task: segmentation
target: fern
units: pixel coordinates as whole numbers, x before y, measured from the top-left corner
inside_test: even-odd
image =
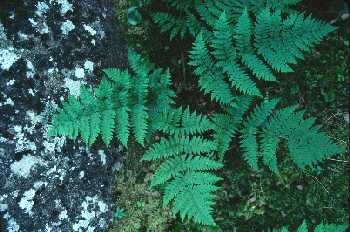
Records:
[[[343,232],[347,231],[348,227],[348,225],[332,224],[322,224],[324,223],[317,225],[314,230],[314,232]],[[311,230],[308,230],[308,226],[305,220],[302,224],[298,227],[297,232],[307,232]],[[289,232],[289,231],[288,227],[284,227],[280,229],[273,229],[272,232]]]
[[[165,160],[156,171],[152,180],[151,186],[164,185],[164,192],[163,201],[164,207],[173,201],[173,214],[179,213],[182,219],[187,218],[192,219],[196,222],[205,225],[216,225],[211,215],[214,202],[214,197],[213,192],[219,188],[214,184],[221,179],[215,175],[207,172],[221,168],[223,164],[203,155],[214,153],[216,149],[216,143],[199,135],[213,127],[207,118],[196,113],[191,113],[188,108],[184,110],[180,108],[170,112],[165,112],[158,123],[155,128],[169,135],[169,138],[162,138],[159,142],[152,145],[144,154],[142,160],[148,161],[161,159]]]
[[[282,19],[281,10],[272,11],[268,8],[263,10],[258,14],[255,29],[255,45],[259,54],[263,56],[266,61],[276,70],[282,72],[291,72],[292,70],[290,64],[297,64],[297,58],[302,59],[304,51],[309,51],[313,46],[321,41],[328,33],[332,32],[335,28],[328,24],[314,19],[309,16],[305,17],[303,13],[292,13],[284,20]]]
[[[244,8],[243,12],[237,19],[234,26],[225,11],[219,14],[215,22],[211,23],[213,32],[205,38],[201,32],[197,35],[191,52],[189,65],[195,67],[194,72],[199,78],[199,85],[205,94],[210,94],[212,99],[223,105],[229,105],[234,100],[236,95],[242,94],[256,96],[262,96],[261,92],[258,87],[258,81],[265,81],[269,82],[278,80],[271,69],[273,69],[279,72],[289,72],[293,71],[290,65],[297,63],[297,59],[302,59],[304,53],[309,51],[313,46],[321,41],[326,35],[335,29],[328,24],[305,16],[301,13],[290,13],[288,17],[283,19],[281,15],[281,9],[276,7],[271,3],[269,8],[260,8],[256,13],[256,23],[253,22],[249,13],[248,8]],[[207,9],[208,13],[215,11],[214,9]],[[286,1],[285,4],[293,4]],[[230,85],[226,81],[228,78]]]
[[[171,83],[169,72],[161,69],[154,69],[153,65],[132,50],[129,50],[128,58],[133,74],[113,68],[103,70],[106,76],[94,91],[83,86],[81,89],[79,99],[71,96],[68,99],[53,117],[49,130],[49,135],[54,136],[60,136],[62,135],[74,140],[80,135],[85,144],[92,145],[100,134],[105,145],[109,145],[114,135],[115,135],[124,146],[127,146],[130,132],[130,129],[135,136],[136,141],[144,146],[144,141],[149,130],[150,119],[149,115],[155,116],[168,109],[173,103],[172,98],[176,95],[170,88]]]
[[[231,141],[238,131],[238,128],[241,123],[243,119],[243,115],[247,110],[251,104],[252,98],[248,96],[242,96],[237,99],[237,104],[233,106],[226,108],[223,113],[217,113],[213,114],[210,118],[212,122],[213,126],[214,134],[214,141],[217,146],[216,150],[220,160],[224,160],[224,155],[229,149]]]
[[[244,152],[244,158],[253,169],[258,170],[258,158],[263,157],[263,163],[269,167],[273,172],[278,173],[277,160],[276,155],[278,146],[282,140],[287,142],[291,158],[299,168],[303,169],[331,156],[344,152],[345,150],[333,143],[325,133],[320,131],[319,126],[314,125],[315,119],[313,118],[303,119],[304,111],[295,111],[297,107],[289,107],[280,109],[272,114],[272,110],[277,104],[276,100],[264,102],[251,113],[248,119],[245,123],[241,131],[241,146]],[[261,138],[260,147],[257,140],[257,136]]]
[[[199,86],[206,94],[211,93],[211,99],[216,101],[221,104],[226,105],[231,104],[234,98],[230,90],[230,86],[224,81],[224,76],[216,66],[207,48],[202,34],[199,34],[196,39],[193,50],[190,53],[190,57],[191,61],[189,64],[195,67],[194,73],[199,76]]]

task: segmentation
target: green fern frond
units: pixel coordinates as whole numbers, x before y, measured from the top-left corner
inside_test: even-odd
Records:
[[[176,36],[181,35],[179,36],[183,39],[187,34],[195,35],[199,32],[201,28],[200,23],[195,16],[188,11],[184,9],[181,9],[183,12],[181,17],[177,17],[169,13],[161,12],[159,12],[151,14],[151,16],[154,22],[160,26],[161,32],[168,32],[170,36],[170,40],[173,40]]]
[[[126,147],[127,147],[130,130],[129,129],[129,112],[128,114],[129,109],[126,107],[123,107],[116,109],[116,127],[115,125],[116,134],[121,143]]]
[[[152,179],[151,183],[151,187],[162,184],[166,183],[170,179],[176,177],[179,173],[184,172],[189,170],[198,171],[209,171],[216,170],[222,168],[222,164],[211,159],[206,157],[198,156],[191,156],[187,157],[181,156],[180,157],[176,157],[166,160],[168,161],[163,162],[161,166],[157,170]]]
[[[199,134],[211,129],[212,126],[209,120],[206,116],[200,115],[195,112],[190,112],[189,108],[186,108],[183,112],[181,126],[180,134],[181,133],[186,135],[190,135]]]
[[[325,224],[321,223],[315,227],[314,232],[343,232],[347,231],[348,228],[349,230],[349,225],[333,224]],[[297,232],[311,232],[311,230],[309,230],[306,221],[304,221],[303,224],[302,224],[298,227]],[[288,232],[290,231],[287,226],[279,229],[273,229],[272,232]]]
[[[315,232],[344,232],[348,230],[349,229],[349,225],[329,224],[322,224],[324,223],[317,225],[314,231]]]
[[[212,53],[216,59],[217,61],[217,65],[226,67],[227,62],[232,61],[236,59],[236,52],[234,47],[233,46],[233,32],[232,28],[229,23],[225,12],[223,12],[218,20],[215,24],[213,28],[213,38],[210,45],[214,50]]]
[[[139,144],[144,145],[144,140],[147,132],[148,126],[148,116],[147,109],[144,105],[140,104],[136,104],[138,105],[134,105],[131,109],[131,125],[135,134],[135,136],[136,140]]]
[[[201,89],[206,94],[211,94],[211,99],[216,101],[221,104],[226,105],[231,104],[234,98],[231,92],[229,85],[224,81],[224,77],[222,73],[216,68],[213,60],[208,51],[207,46],[202,33],[200,33],[193,44],[193,48],[190,52],[190,60],[189,65],[194,66],[195,68],[194,73],[199,76],[199,85]]]
[[[221,161],[222,159],[223,161],[224,155],[229,148],[230,143],[232,138],[234,137],[236,130],[237,123],[234,119],[234,118],[227,114],[214,114],[211,118],[212,121],[214,126],[213,128],[215,132],[214,137],[214,142],[215,142],[217,146],[216,150]]]
[[[150,111],[148,106],[152,107],[152,116],[156,117],[165,110],[170,109],[173,102],[172,98],[175,94],[170,88],[171,81],[169,71],[165,72],[161,69],[155,69],[154,66],[130,48],[128,58],[132,73],[113,68],[104,69],[103,71],[106,77],[102,80],[95,90],[81,86],[79,99],[71,96],[69,98],[52,118],[48,133],[51,136],[66,136],[71,139],[76,139],[80,133],[83,142],[90,146],[94,143],[100,134],[105,145],[109,145],[114,135],[115,135],[124,146],[127,146],[131,129],[135,137],[137,142],[143,146],[149,126],[149,115]]]
[[[115,128],[115,122],[116,112],[110,107],[106,107],[106,110],[102,111],[101,120],[102,120],[101,125],[101,133],[103,142],[108,146],[112,140]]]
[[[257,78],[262,80],[269,81],[275,81],[276,79],[272,73],[269,69],[256,55],[253,46],[252,42],[253,30],[253,25],[249,16],[248,10],[244,9],[243,13],[238,19],[235,30],[235,37],[236,45],[238,49],[241,56],[242,61],[253,73]]]
[[[184,109],[178,108],[162,114],[157,118],[152,126],[155,130],[159,130],[169,135],[168,139],[162,138],[159,142],[152,145],[143,155],[142,160],[149,160],[166,159],[156,171],[152,180],[151,186],[164,185],[163,206],[170,204],[173,200],[173,214],[179,213],[182,219],[186,217],[193,220],[198,223],[208,225],[216,225],[211,215],[214,196],[213,192],[218,189],[214,184],[221,179],[215,175],[208,172],[221,168],[222,164],[207,157],[205,155],[214,153],[218,145],[213,141],[203,138],[200,134],[212,129],[213,125],[207,118],[195,112],[190,112],[189,108]]]
[[[165,70],[161,69],[156,69],[149,74],[149,85],[150,89],[149,94],[149,100],[147,106],[149,110],[149,115],[154,117],[160,113],[163,112],[169,111],[174,103],[173,99],[176,95],[174,91],[170,88],[172,84],[169,69]]]
[[[314,19],[310,17],[306,17],[301,13],[291,13],[284,21],[282,18],[281,11],[277,10],[272,12],[268,8],[258,13],[255,30],[255,38],[257,50],[274,69],[280,72],[290,72],[294,70],[288,65],[297,63],[297,58],[302,59],[303,57],[303,51],[309,51],[313,46],[321,41],[328,33],[332,32],[335,28],[330,25]]]
[[[159,143],[153,144],[150,148],[143,156],[142,160],[153,160],[167,158],[178,155],[182,153],[192,154],[199,155],[205,153],[209,153],[215,150],[216,146],[214,142],[211,141],[198,136],[194,136],[191,138],[187,136],[183,137],[175,136],[168,139],[162,138]]]
[[[260,156],[258,148],[258,144],[256,138],[257,131],[257,127],[261,126],[261,124],[265,122],[270,114],[277,104],[279,100],[271,100],[269,101],[264,101],[260,106],[256,107],[252,113],[251,113],[246,121],[243,125],[241,132],[241,147],[244,152],[243,154],[244,158],[247,162],[254,170],[258,170],[258,159]]]
[[[296,106],[287,107],[279,110],[270,116],[272,110],[278,102],[274,100],[268,101],[255,109],[243,126],[241,138],[241,146],[244,152],[244,158],[254,170],[258,170],[258,161],[261,156],[264,164],[270,168],[273,172],[278,174],[277,160],[276,155],[279,144],[282,140],[286,141],[291,158],[298,167],[303,170],[306,166],[310,166],[330,157],[345,152],[344,148],[340,147],[332,142],[330,138],[325,133],[320,131],[320,126],[314,125],[315,118],[303,119],[304,111],[296,111]],[[257,136],[260,137],[260,142],[257,141]]]
[[[212,211],[212,206],[214,203],[214,197],[213,192],[220,189],[213,184],[222,179],[212,174],[198,171],[189,171],[184,174],[177,175],[172,181],[170,181],[165,188],[163,203],[164,206],[168,205],[173,199],[174,201],[173,212],[175,215],[178,211],[183,220],[186,216],[190,219],[193,218],[195,222],[205,225],[216,225],[211,215]]]

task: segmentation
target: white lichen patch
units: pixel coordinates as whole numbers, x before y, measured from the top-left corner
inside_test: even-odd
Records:
[[[30,18],[28,19],[34,29],[41,34],[45,34],[49,33],[49,29],[47,24],[45,23],[47,22],[44,22],[40,23],[36,21],[32,18]]]
[[[98,205],[100,209],[101,212],[104,213],[108,211],[108,207],[107,204],[102,201],[98,201]]]
[[[21,229],[20,228],[15,219],[8,213],[7,212],[4,216],[4,219],[8,220],[7,221],[7,231],[10,232],[17,232]]]
[[[36,181],[38,182],[35,182],[33,186],[35,190],[37,190],[43,186],[47,187],[46,186],[49,184],[46,182],[40,181]]]
[[[8,209],[8,205],[6,204],[0,204],[0,212],[3,212],[7,210]]]
[[[34,142],[30,141],[28,141],[24,133],[24,130],[29,130],[30,132],[30,128],[26,127],[22,130],[22,127],[17,125],[15,125],[14,128],[13,127],[15,133],[16,133],[14,138],[16,141],[16,152],[20,152],[24,150],[29,150],[36,151],[36,146]]]
[[[7,86],[11,86],[14,85],[15,81],[16,80],[11,79],[13,80],[9,80],[6,84]]]
[[[0,65],[1,69],[6,70],[8,71],[13,64],[18,60],[20,59],[20,55],[18,55],[13,47],[10,47],[6,49],[0,49]]]
[[[75,81],[71,79],[67,78],[64,79],[65,84],[64,87],[69,89],[70,96],[71,95],[72,95],[76,97],[80,96],[80,94],[81,82],[79,81]]]
[[[69,3],[68,0],[57,0],[57,2],[60,6],[60,10],[61,16],[63,16],[70,11],[74,12],[73,11],[73,4]],[[49,1],[52,2],[52,1],[53,0]]]
[[[63,210],[65,211],[61,211],[59,215],[59,220],[61,220],[61,221],[65,219],[69,219],[68,218],[67,210]]]
[[[23,212],[30,214],[28,215],[32,215],[32,209],[34,205],[34,199],[36,191],[33,189],[31,189],[25,192],[24,192],[23,196],[20,201],[19,203],[19,207],[25,211]]]
[[[20,177],[27,178],[29,175],[31,171],[37,164],[41,164],[42,163],[41,159],[38,158],[30,155],[24,155],[21,160],[17,161],[12,163],[10,167],[12,172],[16,175]]]
[[[94,63],[92,61],[86,60],[84,64],[84,68],[87,72],[92,73],[94,69]]]
[[[27,60],[26,63],[27,70],[26,75],[28,79],[29,77],[29,79],[34,77],[35,71],[35,69],[33,63],[31,61]]]
[[[98,150],[98,154],[100,155],[101,162],[103,166],[104,165],[106,164],[106,155],[103,150]]]
[[[28,35],[23,33],[24,32],[19,31],[17,34],[19,38],[20,41],[25,41],[29,39],[29,36]]]
[[[11,98],[7,98],[5,102],[3,103],[5,104],[1,104],[0,102],[0,106],[5,105],[15,106],[14,105],[14,103],[12,99]]]
[[[34,29],[38,24],[33,18],[32,18],[30,18],[28,19],[31,24]]]
[[[41,17],[48,12],[49,8],[49,6],[44,2],[38,2],[36,6],[37,8],[35,12],[35,14],[39,16],[40,17]]]
[[[79,79],[83,79],[85,76],[85,71],[84,69],[80,67],[76,67],[74,72],[76,77]]]
[[[83,26],[86,31],[90,33],[89,34],[92,36],[95,36],[97,33],[95,29],[94,31],[94,28],[89,25],[84,24]]]
[[[48,141],[45,140],[43,143],[44,147],[46,153],[53,153],[57,150],[59,152],[61,152],[61,148],[62,148],[66,140],[66,138],[64,137],[57,137],[53,138]]]
[[[82,204],[81,218],[78,222],[73,225],[73,230],[76,231],[89,231],[89,229],[94,229],[90,226],[89,226],[92,221],[95,217],[98,218],[100,214],[104,213],[108,211],[108,206],[104,202],[99,200],[97,195],[93,197],[91,197],[87,196]]]
[[[85,176],[85,172],[83,171],[82,170],[79,174],[79,179],[81,179]]]
[[[31,110],[27,111],[26,110],[26,115],[29,119],[31,121],[32,127],[27,131],[31,132],[35,129],[34,128],[37,124],[42,122],[42,116],[39,114],[37,114]]]
[[[33,90],[34,89],[29,88],[31,89],[28,89],[28,93],[33,96],[35,96],[35,94]]]
[[[47,24],[45,23],[47,22],[44,22],[39,30],[38,30],[40,34],[45,34],[49,33],[49,29]]]
[[[75,29],[75,26],[72,21],[68,20],[66,20],[66,21],[62,23],[61,28],[61,30],[62,34],[67,35],[68,35],[69,32]]]

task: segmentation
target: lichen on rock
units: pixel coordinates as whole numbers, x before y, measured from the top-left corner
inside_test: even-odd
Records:
[[[47,136],[48,124],[52,115],[70,93],[78,97],[81,84],[96,85],[100,79],[99,73],[102,68],[108,67],[127,68],[127,47],[119,32],[119,26],[115,19],[112,5],[109,0],[101,2],[94,0],[12,0],[1,6],[0,14],[0,171],[0,217],[5,223],[6,231],[36,232],[43,231],[65,232],[70,231],[105,231],[112,222],[114,175],[114,167],[119,165],[120,153],[118,149],[107,148],[101,144],[89,149],[79,140],[72,142],[63,137],[52,138]],[[94,47],[90,44],[94,38]]]

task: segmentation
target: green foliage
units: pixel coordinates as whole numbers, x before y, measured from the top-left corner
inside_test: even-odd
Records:
[[[123,208],[119,208],[119,206],[115,211],[113,215],[114,218],[119,219],[123,218],[126,214]]]
[[[209,225],[216,225],[212,216],[212,206],[214,203],[214,197],[213,192],[219,189],[215,183],[222,179],[213,174],[208,172],[222,168],[222,164],[205,155],[209,155],[216,150],[216,144],[213,142],[199,135],[211,128],[210,122],[205,116],[199,115],[195,112],[191,113],[188,108],[184,110],[181,108],[165,114],[162,116],[156,128],[169,135],[169,138],[162,138],[159,142],[152,145],[144,155],[142,159],[147,161],[160,159],[165,160],[156,171],[151,182],[151,186],[164,185],[163,205],[166,206],[172,201],[174,201],[172,212],[175,214],[179,212],[182,219],[189,218],[200,224]]]
[[[314,230],[314,232],[344,232],[348,229],[348,225],[344,225],[328,224],[322,224],[324,223],[317,225]],[[304,223],[298,227],[297,232],[307,232],[309,231],[308,228],[306,221],[304,221]],[[284,227],[280,229],[274,229],[273,232],[287,232],[289,231],[287,227]]]
[[[197,36],[190,54],[190,65],[195,67],[194,73],[199,77],[199,86],[206,94],[210,93],[212,99],[221,104],[230,104],[234,99],[234,95],[241,94],[256,96],[261,96],[261,92],[257,86],[257,80],[268,81],[276,81],[276,77],[273,74],[271,68],[281,72],[288,72],[292,71],[289,65],[297,62],[296,58],[303,59],[303,51],[308,51],[325,36],[330,32],[334,30],[334,27],[318,21],[299,13],[293,13],[283,20],[280,11],[267,8],[258,13],[255,25],[253,25],[247,9],[244,9],[235,26],[231,25],[224,11],[213,26],[213,32],[207,42],[202,33]],[[230,85],[225,81],[226,77],[230,81]],[[209,43],[212,50],[211,52],[207,45]],[[232,93],[230,87],[234,88]],[[251,78],[255,77],[256,81]]]
[[[277,154],[278,146],[282,139],[287,142],[290,155],[295,164],[301,169],[305,169],[305,166],[309,166],[317,163],[336,154],[343,153],[345,149],[335,145],[325,133],[320,131],[320,126],[314,124],[316,119],[311,117],[307,119],[303,119],[304,111],[295,111],[297,107],[295,106],[280,109],[272,114],[272,111],[275,107],[278,101],[272,100],[263,102],[260,106],[256,107],[245,122],[241,132],[241,146],[244,152],[244,158],[253,169],[258,170],[258,158],[262,156],[263,163],[269,167],[273,172],[278,173],[277,162]],[[261,128],[262,132],[258,136],[260,139],[260,149],[257,141],[258,128]]]
[[[155,143],[150,144],[141,160],[161,162],[150,182],[151,187],[159,186],[163,194],[163,206],[167,207],[171,202],[173,215],[179,213],[182,220],[188,218],[201,225],[217,226],[213,216],[214,192],[220,188],[215,184],[221,180],[214,172],[222,168],[225,153],[230,150],[233,141],[238,141],[243,152],[243,157],[252,169],[259,170],[259,159],[280,178],[281,171],[278,167],[278,156],[286,144],[290,155],[289,159],[304,171],[323,160],[344,151],[332,142],[330,138],[315,124],[315,118],[304,118],[304,111],[298,111],[295,106],[276,109],[279,100],[272,99],[266,91],[266,85],[277,81],[277,74],[292,72],[298,60],[304,59],[304,54],[311,51],[326,35],[334,30],[332,26],[290,9],[299,0],[285,0],[281,1],[199,0],[174,1],[162,0],[166,5],[164,12],[151,13],[152,20],[159,25],[162,32],[169,32],[171,41],[179,34],[183,39],[190,33],[195,39],[192,49],[189,53],[189,65],[193,67],[200,89],[218,104],[213,104],[213,110],[208,117],[180,107],[176,109],[171,108],[175,94],[170,88],[170,72],[155,67],[132,51],[128,54],[132,74],[115,69],[105,69],[106,77],[95,90],[82,87],[79,99],[71,97],[53,118],[50,130],[50,135],[65,135],[74,140],[80,133],[84,142],[90,145],[94,143],[99,134],[106,145],[110,144],[114,134],[125,147],[132,132],[139,144],[144,145],[150,133],[158,132]],[[132,24],[140,24],[141,18],[138,6],[132,9],[134,16]],[[135,205],[140,208],[145,207],[145,202],[139,199]],[[182,58],[183,72],[186,73],[185,60]],[[142,228],[141,223],[137,223],[137,229]],[[306,223],[299,230],[306,230]],[[259,213],[264,211],[258,208]]]
[[[248,9],[250,12],[257,13],[266,7],[284,12],[290,12],[292,7],[296,5],[301,0],[282,0],[284,1],[266,0],[257,1],[255,0],[248,0],[244,1],[240,0],[163,0],[159,1],[154,1],[154,5],[162,5],[160,12],[151,13],[151,17],[155,23],[159,26],[162,32],[167,32],[170,36],[170,40],[173,40],[176,36],[180,36],[183,40],[188,35],[195,37],[201,30],[205,30],[206,26],[214,26],[224,11],[228,16],[228,21],[231,23],[235,21],[241,14],[244,9]]]
[[[129,50],[129,54],[128,58],[133,74],[131,75],[126,71],[122,71],[112,68],[103,70],[106,76],[94,91],[83,86],[81,89],[79,99],[71,95],[68,99],[53,117],[49,130],[49,135],[54,136],[64,135],[73,140],[80,134],[85,144],[92,145],[96,140],[99,134],[101,135],[103,142],[109,146],[114,134],[124,146],[127,146],[131,129],[135,136],[137,142],[143,145],[149,126],[149,115],[153,116],[168,109],[173,102],[174,93],[170,88],[171,83],[169,71],[165,71],[161,69],[154,69],[153,65],[148,62],[132,50]]]

